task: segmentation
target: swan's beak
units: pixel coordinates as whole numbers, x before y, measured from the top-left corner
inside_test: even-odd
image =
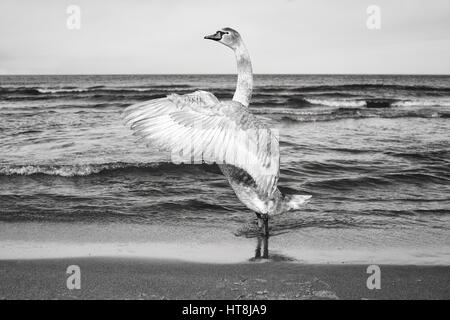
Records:
[[[217,41],[221,40],[222,37],[220,33],[218,32],[216,32],[216,33],[212,35],[208,35],[204,37],[204,39],[208,39],[212,40]]]

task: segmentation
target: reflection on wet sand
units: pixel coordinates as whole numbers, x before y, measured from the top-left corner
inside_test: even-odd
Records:
[[[250,258],[249,261],[259,261],[263,260],[276,261],[293,261],[297,260],[293,258],[285,255],[273,252],[269,255],[269,237],[271,236],[260,235],[258,237],[257,235],[257,240],[255,252],[254,257]]]
[[[269,236],[260,236],[258,237],[257,238],[257,247],[256,247],[254,259],[261,259],[259,258],[268,259],[269,257],[269,251],[268,247],[269,243]],[[262,256],[261,253],[261,245],[263,250]]]

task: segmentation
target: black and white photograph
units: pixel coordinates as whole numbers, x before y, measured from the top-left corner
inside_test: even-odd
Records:
[[[287,300],[300,308],[305,300],[450,300],[450,2],[446,0],[260,0],[129,0],[0,0],[0,300],[163,300],[173,318],[276,318],[270,300]]]

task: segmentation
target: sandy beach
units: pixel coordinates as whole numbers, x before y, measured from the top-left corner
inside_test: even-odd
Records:
[[[309,265],[287,262],[259,262],[235,264],[211,264],[149,259],[90,258],[72,259],[21,260],[0,261],[0,299],[7,299],[359,299],[448,299],[450,295],[449,284],[450,266],[381,266],[381,290],[369,290],[366,286],[366,265]],[[81,270],[81,290],[68,290],[66,286],[66,270],[69,265],[78,265]]]
[[[447,248],[424,237],[422,247],[412,246],[409,241],[400,242],[394,233],[367,229],[357,233],[351,230],[329,230],[325,233],[306,229],[294,234],[281,234],[270,238],[268,244],[268,259],[255,258],[258,242],[256,238],[236,237],[230,229],[112,224],[66,224],[12,223],[0,225],[0,299],[7,299],[446,299],[450,298],[450,267]],[[368,265],[380,265],[381,273],[381,290],[369,290],[366,285]],[[69,290],[65,284],[69,275],[65,272],[70,265],[78,265],[81,271],[81,290]],[[263,241],[260,253],[264,254],[265,245]],[[374,240],[361,242],[369,237]]]

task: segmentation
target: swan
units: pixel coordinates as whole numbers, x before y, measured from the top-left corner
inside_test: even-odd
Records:
[[[253,86],[253,72],[249,54],[239,33],[231,28],[224,28],[203,38],[220,43],[232,49],[235,55],[238,73],[236,90],[231,101],[219,101],[211,92],[199,91],[183,95],[171,94],[164,98],[150,100],[127,107],[124,111],[124,122],[132,130],[133,134],[147,141],[151,146],[172,151],[173,157],[186,154],[188,159],[206,163],[217,163],[239,200],[257,215],[259,227],[264,236],[269,236],[269,217],[297,209],[309,199],[311,195],[283,195],[277,187],[280,162],[278,135],[249,111],[249,107]]]

